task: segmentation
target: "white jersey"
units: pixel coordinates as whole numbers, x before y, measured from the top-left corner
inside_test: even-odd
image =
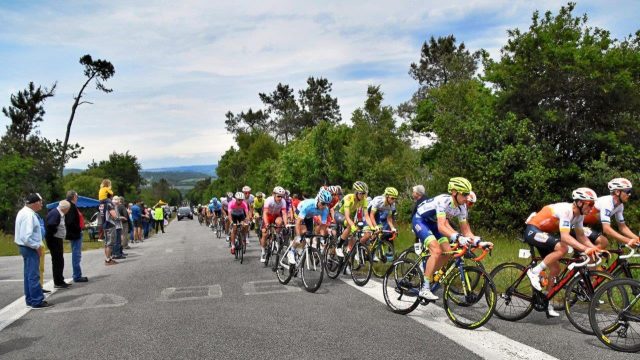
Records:
[[[394,204],[389,204],[385,202],[385,196],[377,196],[371,200],[368,205],[368,211],[381,212],[386,212],[391,211],[392,213],[396,211],[396,207],[394,202]]]
[[[437,218],[444,217],[450,219],[457,217],[459,221],[466,221],[467,217],[467,209],[466,204],[461,204],[455,207],[453,203],[452,196],[449,194],[442,194],[433,198],[427,199],[418,205],[415,216],[417,218],[421,218],[428,222],[437,222]]]
[[[270,196],[265,200],[264,207],[269,215],[279,215],[281,214],[283,209],[286,209],[286,204],[285,200],[281,197],[280,201],[276,201],[274,197]]]
[[[624,223],[623,210],[624,212],[624,204],[620,203],[616,206],[613,199],[613,196],[609,195],[600,197],[596,200],[592,210],[585,218],[584,223],[590,225],[598,222],[610,224],[611,222],[611,218],[615,217],[617,223]]]

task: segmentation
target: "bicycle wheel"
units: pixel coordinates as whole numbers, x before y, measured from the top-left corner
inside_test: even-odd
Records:
[[[269,262],[271,255],[274,241],[271,235],[269,235],[267,239],[267,243],[265,249],[265,259],[264,266],[267,267],[269,266]]]
[[[526,269],[523,265],[516,263],[505,263],[496,267],[490,274],[496,289],[496,300],[495,315],[502,319],[510,321],[515,321],[520,320],[527,316],[533,309],[533,289],[529,279],[525,273]]]
[[[640,281],[627,278],[619,278],[606,283],[599,287],[595,293],[589,309],[589,320],[596,337],[605,345],[615,350],[625,352],[640,352]]]
[[[444,281],[443,298],[443,305],[449,319],[459,327],[466,329],[475,329],[485,324],[492,316],[494,312],[496,304],[496,289],[490,277],[484,269],[472,266],[464,266],[461,274],[458,268],[451,272]],[[455,293],[452,289],[456,289]]]
[[[289,269],[288,269],[281,265],[280,261],[280,259],[276,265],[276,269],[275,270],[277,278],[280,283],[284,285],[288,284],[292,277],[291,265]],[[286,259],[281,260],[286,262]]]
[[[572,279],[567,286],[565,292],[565,311],[568,319],[577,329],[586,334],[595,335],[589,321],[589,309],[591,301],[595,292],[599,287],[613,279],[613,276],[608,273],[600,271],[587,271],[590,280],[590,284],[586,284],[582,276],[578,276]]]
[[[236,253],[240,254],[239,255],[239,259],[241,264],[243,263],[243,261],[245,250],[245,246],[244,232],[243,234],[242,230],[238,236],[240,237],[239,245],[239,249],[236,249]]]
[[[312,293],[317,291],[322,283],[324,271],[324,267],[321,255],[315,248],[309,248],[306,256],[303,252],[303,258],[301,262],[300,270],[301,276],[305,290]]]
[[[614,270],[612,274],[615,278],[621,278],[625,277],[634,279],[640,281],[640,264],[636,263],[629,263],[627,265],[631,276],[627,276],[624,271],[623,267],[619,267]]]
[[[372,257],[371,261],[372,263],[372,274],[378,278],[382,278],[391,265],[395,259],[395,255],[393,243],[387,240],[382,240],[375,248],[371,255]]]
[[[343,258],[340,258],[336,253],[337,245],[333,240],[327,245],[324,257],[325,257],[324,265],[328,277],[332,279],[336,279],[339,275],[342,269]]]
[[[423,283],[423,275],[419,264],[405,260],[398,260],[392,264],[383,278],[383,293],[386,304],[392,312],[400,314],[407,314],[416,309],[420,301],[418,295]]]
[[[369,280],[371,276],[372,271],[372,267],[371,256],[367,247],[365,246],[357,246],[356,250],[350,258],[349,262],[351,269],[351,276],[355,284],[359,286],[364,286]]]

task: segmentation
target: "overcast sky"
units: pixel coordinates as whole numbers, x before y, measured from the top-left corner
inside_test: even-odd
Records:
[[[567,1],[471,0],[424,1],[237,1],[29,1],[0,0],[0,107],[9,106],[9,95],[25,88],[30,81],[48,87],[58,82],[56,95],[45,103],[46,116],[40,130],[45,137],[63,139],[74,95],[85,80],[79,58],[85,54],[112,62],[116,75],[106,83],[114,92],[106,95],[91,87],[84,98],[94,103],[78,108],[69,141],[85,147],[80,157],[70,162],[67,167],[84,168],[92,159],[103,160],[113,151],[128,151],[137,156],[143,168],[214,163],[235,142],[224,129],[224,113],[262,107],[257,93],[273,91],[279,81],[301,90],[309,76],[324,77],[333,83],[333,95],[338,99],[344,121],[364,102],[367,84],[380,85],[385,95],[385,103],[394,106],[410,98],[418,85],[408,74],[409,64],[419,61],[421,44],[431,36],[454,35],[472,50],[487,49],[495,58],[507,39],[506,30],[512,28],[527,29],[534,9],[556,11]],[[639,29],[640,0],[578,1],[577,14],[589,14],[591,25],[606,28],[619,39]],[[0,116],[0,134],[4,133],[8,118]]]

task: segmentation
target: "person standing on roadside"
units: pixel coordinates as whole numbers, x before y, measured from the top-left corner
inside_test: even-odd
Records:
[[[123,217],[120,212],[121,201],[121,197],[117,196],[114,196],[113,199],[114,210],[116,211],[116,218],[114,219],[115,229],[115,240],[113,248],[113,252],[112,259],[123,259],[127,258],[123,254],[122,250],[123,224]]]
[[[164,227],[164,212],[162,206],[158,205],[157,205],[154,210],[153,215],[155,222],[155,229],[156,235],[158,232],[158,228],[159,226],[163,234],[164,232],[165,234]]]
[[[77,207],[78,193],[71,189],[67,194],[66,200],[71,204],[68,212],[64,218],[66,230],[66,239],[69,240],[71,246],[72,258],[73,280],[75,282],[87,282],[88,278],[83,276],[80,265],[82,248],[83,234],[84,219]]]
[[[15,224],[15,233],[14,242],[19,246],[20,252],[23,258],[24,278],[24,289],[26,305],[34,309],[48,308],[54,306],[45,301],[42,287],[40,283],[39,264],[39,258],[44,256],[42,237],[42,231],[36,212],[42,209],[43,203],[42,197],[38,193],[28,194],[25,203],[27,204],[17,213]]]
[[[133,242],[142,241],[142,209],[140,205],[140,200],[137,200],[135,204],[131,208],[131,215],[133,223]]]
[[[117,211],[120,218],[122,224],[121,239],[121,244],[120,255],[127,256],[122,250],[128,248],[130,223],[129,214],[126,205],[125,198],[119,195],[119,201],[117,207]]]
[[[116,232],[115,222],[118,216],[112,201],[112,193],[107,193],[107,199],[105,199],[103,204],[104,206],[103,217],[104,215],[103,223],[105,238],[104,237],[105,255],[105,266],[114,265],[118,263],[112,258],[113,250],[114,242],[115,244]]]
[[[66,236],[65,215],[69,212],[70,204],[66,199],[59,202],[57,207],[49,211],[45,220],[46,226],[46,242],[50,252],[52,264],[52,270],[54,283],[54,287],[62,289],[68,288],[71,284],[66,283],[63,274],[64,265],[63,244],[63,240]]]
[[[145,206],[144,203],[141,203],[142,216],[143,230],[143,239],[140,241],[143,242],[143,240],[148,238],[151,227],[151,223],[152,219],[149,207]]]

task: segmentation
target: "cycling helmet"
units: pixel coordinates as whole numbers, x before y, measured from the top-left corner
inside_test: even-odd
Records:
[[[218,199],[215,197],[213,197],[211,201],[214,202],[218,202]]]
[[[289,190],[285,190],[285,194],[287,198],[288,197],[290,196],[290,191]]]
[[[232,192],[228,192],[227,194],[227,198],[231,198],[235,196],[234,195]]]
[[[596,192],[591,189],[582,187],[584,188],[579,188],[575,190],[572,192],[572,196],[573,200],[578,201],[595,201],[597,198]]]
[[[327,190],[333,195],[334,195],[338,194],[338,190],[336,186],[329,186]]]
[[[237,192],[235,195],[235,199],[240,200],[244,200],[245,198],[244,193],[240,192]]]
[[[264,195],[265,194],[261,192],[257,192],[256,195],[256,197],[263,197]]]
[[[631,183],[628,179],[624,178],[615,178],[608,183],[608,187],[610,191],[621,190],[631,189],[632,188],[632,184]]]
[[[318,193],[316,199],[319,202],[326,203],[324,204],[328,204],[330,203],[332,199],[332,195],[331,194],[328,190],[324,189],[321,189]]]
[[[285,189],[280,186],[276,186],[273,190],[273,192],[274,194],[284,196],[286,193]]]
[[[475,193],[476,192],[471,191],[469,194],[469,196],[467,198],[467,202],[472,204],[476,202],[477,202],[477,197]]]
[[[387,187],[384,191],[384,195],[387,196],[394,197],[398,197],[398,191],[396,188],[392,187]]]
[[[248,186],[245,186],[242,188],[242,192],[250,192],[251,190],[252,189]]]
[[[337,185],[335,187],[337,191],[337,194],[342,194],[342,190],[341,186]]]
[[[450,194],[454,190],[458,192],[466,193],[470,193],[472,190],[472,186],[470,182],[465,178],[461,177],[454,177],[449,180],[448,187],[448,191]]]
[[[369,191],[367,184],[361,181],[356,181],[353,185],[353,190],[357,192],[368,193],[368,189]]]
[[[212,198],[209,203],[209,204],[213,204],[214,200]]]

